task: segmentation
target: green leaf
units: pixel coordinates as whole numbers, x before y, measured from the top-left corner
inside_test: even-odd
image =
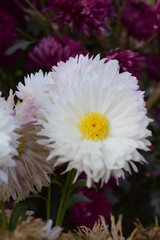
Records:
[[[79,179],[81,180],[77,180],[72,186],[72,190],[73,190],[77,188],[86,187],[86,181],[88,180],[84,179]],[[96,191],[97,193],[98,191],[98,190],[97,186],[93,183],[92,183],[91,187],[95,189]]]
[[[27,201],[20,201],[22,202],[18,202],[13,210],[10,218],[9,229],[10,231],[14,231],[17,226],[19,223],[20,222],[27,219],[26,210],[27,212],[27,205],[28,207]]]
[[[70,197],[67,207],[67,209],[71,207],[75,204],[79,202],[91,202],[91,200],[85,196],[81,194],[74,194]]]
[[[47,200],[45,197],[38,195],[32,195],[28,196],[26,200],[31,199],[39,199],[44,201],[48,201]]]
[[[20,50],[24,50],[28,48],[31,44],[33,44],[34,41],[20,40],[18,41],[16,41],[15,44],[10,47],[6,50],[5,54],[9,56],[16,52],[16,51],[20,49]]]
[[[51,179],[51,183],[54,184],[58,185],[61,189],[63,189],[63,185],[58,181],[54,179]]]

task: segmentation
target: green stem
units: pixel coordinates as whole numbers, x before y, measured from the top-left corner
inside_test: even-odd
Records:
[[[145,42],[139,47],[136,49],[134,50],[138,51],[143,50],[157,37],[157,32],[154,34]]]
[[[0,202],[1,212],[2,217],[3,227],[4,231],[8,230],[7,229],[7,220],[5,211],[4,202],[2,201]]]
[[[48,188],[48,192],[47,203],[47,220],[51,219],[50,218],[50,214],[51,202],[51,182]]]
[[[72,184],[72,183],[74,179],[76,172],[77,171],[73,170],[67,173],[67,175],[64,187],[62,191],[62,193],[59,206],[56,222],[56,226],[61,226],[63,222],[64,218],[66,212],[69,199],[72,189],[71,190]]]
[[[115,2],[117,14],[116,26],[115,33],[116,38],[119,40],[119,36],[120,26],[121,22],[120,24],[120,13],[121,15],[120,10],[119,0],[116,0]]]

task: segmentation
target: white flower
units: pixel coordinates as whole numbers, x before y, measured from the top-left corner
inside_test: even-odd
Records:
[[[43,226],[41,235],[42,237],[43,238],[49,240],[54,240],[58,239],[59,236],[62,231],[62,228],[58,226],[56,226],[52,228],[52,220],[50,220],[52,219],[48,220],[48,222]]]
[[[51,149],[49,159],[57,156],[56,165],[68,163],[67,171],[73,169],[77,169],[77,176],[83,171],[88,175],[87,186],[91,187],[91,179],[98,182],[101,178],[102,182],[107,182],[111,174],[117,179],[124,176],[124,170],[130,172],[130,165],[137,172],[137,168],[134,162],[146,162],[138,150],[139,149],[147,151],[150,143],[146,138],[151,135],[151,131],[147,130],[147,126],[151,120],[146,115],[145,104],[143,98],[143,92],[140,91],[137,83],[137,79],[127,72],[120,74],[118,62],[114,59],[105,64],[105,59],[100,60],[99,56],[90,58],[82,56],[71,58],[65,63],[61,63],[55,68],[52,76],[57,85],[57,95],[52,97],[54,102],[52,106],[48,106],[47,122],[43,122],[43,128],[40,134],[48,137],[50,140],[44,140],[40,143],[47,144]]]
[[[12,145],[12,140],[16,141],[18,137],[18,136],[14,131],[16,127],[16,123],[14,117],[13,118],[13,113],[11,110],[7,109],[6,108],[6,104],[5,100],[1,97],[0,98],[0,182],[5,183],[3,182],[7,183],[8,179],[7,172],[6,174],[6,170],[8,167],[12,167],[16,164],[13,158],[14,155],[18,155],[17,154],[16,148]]]
[[[14,108],[14,117],[16,124],[16,128],[13,130],[17,133],[16,145],[16,149],[17,155],[12,156],[12,158],[16,164],[16,166],[6,168],[6,173],[8,177],[8,183],[1,184],[0,200],[8,200],[11,196],[15,199],[23,199],[28,196],[30,192],[35,193],[41,191],[42,186],[48,186],[50,181],[48,174],[53,172],[53,166],[52,162],[47,162],[46,159],[48,155],[48,147],[39,145],[37,141],[41,138],[36,133],[40,131],[41,127],[34,124],[38,121],[35,117],[37,108],[34,104],[34,99],[29,99],[27,98],[21,102],[23,103],[18,103]],[[14,99],[11,91],[7,102],[10,107],[15,105],[11,102],[15,100]],[[11,142],[15,146],[15,141],[13,138]]]
[[[48,73],[42,74],[44,73],[40,70],[41,71],[34,73],[36,74],[26,75],[28,76],[24,78],[24,84],[23,84],[20,82],[17,87],[18,91],[16,91],[16,94],[19,99],[23,100],[26,98],[35,98],[35,105],[38,106],[40,112],[45,110],[47,105],[52,103],[52,99],[51,99],[49,94],[50,90],[50,88],[53,88],[54,82],[51,76],[51,73],[46,74]]]

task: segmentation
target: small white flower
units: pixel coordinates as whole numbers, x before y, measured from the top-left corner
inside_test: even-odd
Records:
[[[54,104],[48,107],[47,121],[43,122],[44,129],[39,133],[50,138],[41,142],[48,145],[51,149],[49,159],[57,157],[56,165],[68,163],[67,171],[73,169],[77,169],[77,176],[84,170],[88,177],[87,184],[89,188],[91,185],[91,179],[98,182],[101,178],[102,182],[107,182],[111,174],[117,179],[124,176],[124,170],[130,172],[130,165],[137,172],[137,168],[134,162],[146,162],[138,150],[139,149],[147,151],[150,143],[146,138],[152,134],[147,128],[150,120],[146,115],[145,104],[143,98],[143,92],[140,91],[137,83],[137,79],[127,72],[119,74],[119,64],[115,59],[105,64],[105,59],[100,60],[99,56],[90,58],[82,56],[71,58],[65,63],[62,62],[55,67],[52,76],[57,86],[57,94],[52,96]]]
[[[16,125],[14,129],[13,129],[17,137],[16,139],[11,139],[11,145],[14,146],[17,154],[12,155],[12,159],[16,164],[16,166],[6,168],[6,173],[8,177],[8,182],[1,184],[0,200],[8,200],[12,196],[13,199],[23,199],[28,196],[30,192],[35,194],[41,190],[42,186],[48,186],[50,181],[48,174],[53,172],[53,166],[52,162],[47,162],[46,160],[49,151],[47,147],[39,145],[37,141],[41,138],[36,133],[40,131],[41,127],[36,125],[37,119],[35,118],[37,110],[37,108],[34,104],[34,99],[27,98],[20,103],[18,103],[14,108],[14,118]],[[14,98],[11,91],[10,95],[6,103],[7,107],[14,106]],[[7,154],[6,158],[10,157]]]
[[[45,111],[47,105],[52,103],[52,99],[51,99],[49,94],[50,90],[50,88],[53,88],[54,82],[51,76],[51,72],[43,74],[43,73],[40,69],[40,71],[35,73],[35,74],[28,75],[28,76],[24,78],[24,84],[23,84],[20,82],[17,87],[18,91],[16,91],[16,94],[19,99],[23,100],[27,98],[34,98],[35,100],[35,105],[38,106],[40,112],[43,113],[40,111]]]
[[[58,226],[56,226],[52,228],[52,220],[48,220],[48,222],[43,226],[42,231],[42,235],[41,233],[42,238],[49,240],[56,240],[59,236],[62,231],[62,228]]]
[[[8,179],[8,178],[6,170],[8,167],[12,167],[16,164],[13,158],[14,155],[17,155],[17,151],[15,147],[13,146],[12,141],[12,140],[16,142],[18,136],[14,131],[16,127],[16,123],[14,118],[13,115],[13,111],[6,109],[6,104],[5,100],[1,97],[0,98],[0,181],[7,183]]]

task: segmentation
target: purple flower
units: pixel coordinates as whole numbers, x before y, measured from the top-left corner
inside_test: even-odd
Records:
[[[14,3],[16,2],[11,0],[7,1],[7,5],[6,3],[6,0],[0,0],[0,9],[6,12],[10,15],[13,16],[16,23],[17,24],[21,23],[20,22],[20,20],[24,14],[18,5],[19,4]]]
[[[71,213],[74,225],[79,226],[83,225],[87,227],[92,228],[96,220],[97,221],[99,217],[99,215],[105,216],[104,217],[107,223],[109,222],[111,207],[107,199],[107,198],[102,189],[99,189],[97,193],[94,188],[82,188],[79,193],[84,195],[90,199],[92,201],[88,202],[82,202],[75,204],[73,208],[71,209]]]
[[[140,0],[138,2],[134,0],[128,0],[127,2],[126,0],[126,5],[122,13],[122,21],[125,26],[127,30],[129,35],[134,37],[139,40],[142,40],[147,39],[153,35],[155,31],[154,26],[155,19],[154,12],[150,6],[144,2]]]
[[[160,32],[160,0],[158,0],[155,8],[155,22],[154,27],[157,31],[157,28]]]
[[[120,68],[120,72],[124,72],[127,71],[131,73],[133,73],[131,74],[139,79],[141,78],[140,72],[141,68],[141,66],[140,64],[146,59],[138,53],[134,52],[130,50],[126,50],[120,51],[117,47],[117,49],[109,51],[106,56],[107,60],[106,60],[107,62],[112,59],[117,59],[119,62]]]
[[[0,54],[4,54],[5,50],[10,46],[16,35],[15,26],[15,24],[13,16],[9,15],[6,11],[2,10],[0,10]]]
[[[41,39],[39,43],[33,48],[29,54],[29,63],[28,65],[32,68],[36,68],[51,69],[52,66],[57,64],[57,62],[62,61],[66,61],[70,56],[74,57],[78,54],[83,53],[83,50],[81,45],[80,42],[74,40],[66,36],[62,35],[62,40],[54,36],[45,37]]]
[[[145,58],[146,62],[145,60],[146,64],[146,72],[148,73],[149,77],[157,81],[160,81],[160,73],[159,69],[160,63],[160,56],[156,55],[150,55],[152,54],[148,55]]]
[[[156,122],[160,123],[160,107],[158,107],[157,109],[156,107],[155,114],[155,118]]]
[[[113,8],[111,5],[112,0],[84,0],[86,1],[78,0],[60,0],[62,1],[57,0],[51,1],[53,0],[48,0],[49,6],[46,10],[51,11],[56,11],[53,18],[50,20],[55,22],[55,21],[59,20],[61,23],[61,27],[67,25],[71,26],[71,31],[75,31],[76,29],[82,33],[82,32],[86,34],[87,35],[89,35],[89,33],[95,33],[102,34],[105,30],[109,28],[105,21],[107,18],[114,17],[115,15]]]

